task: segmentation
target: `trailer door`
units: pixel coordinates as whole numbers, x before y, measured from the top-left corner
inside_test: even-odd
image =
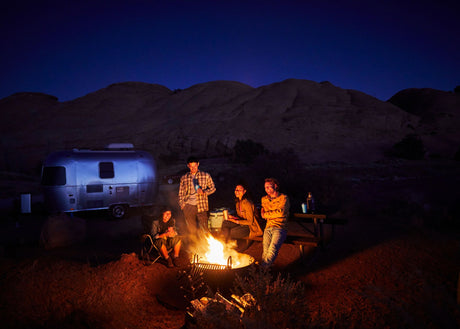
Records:
[[[132,205],[136,205],[138,202],[138,181],[138,174],[137,161],[130,159],[126,159],[128,160],[118,161],[118,160],[114,162],[114,174],[113,183],[111,186],[111,204],[120,204],[120,203]]]

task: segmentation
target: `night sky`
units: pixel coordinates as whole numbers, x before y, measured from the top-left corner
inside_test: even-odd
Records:
[[[184,89],[198,83],[220,80],[238,81],[254,87],[259,87],[291,78],[330,82],[341,88],[358,90],[385,101],[403,88],[432,88],[451,92],[460,82],[460,1],[408,1],[400,0],[330,1],[326,0],[304,1],[251,1],[133,0],[125,1],[109,0],[27,1],[17,0],[0,6],[1,41],[0,64],[0,98],[19,92],[40,92],[56,96],[61,101],[71,100],[118,82],[135,81],[160,84],[172,89]]]

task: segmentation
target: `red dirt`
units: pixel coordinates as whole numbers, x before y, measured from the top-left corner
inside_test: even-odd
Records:
[[[400,229],[396,231],[394,226],[367,222],[366,235],[360,234],[356,227],[366,224],[356,222],[337,228],[335,238],[323,249],[306,256],[305,263],[299,261],[300,253],[294,245],[283,245],[274,267],[273,272],[289,273],[293,279],[302,281],[306,287],[305,298],[308,304],[309,313],[305,315],[305,325],[311,327],[332,328],[457,328],[460,323],[460,309],[456,302],[456,294],[459,269],[459,242],[449,235],[422,229]],[[135,253],[122,254],[120,259],[93,267],[91,262],[67,260],[65,249],[58,253],[42,253],[38,256],[27,258],[1,258],[1,273],[0,320],[4,327],[16,328],[179,328],[185,324],[185,302],[177,285],[177,269],[169,269],[159,263],[147,267],[142,264]],[[261,253],[261,243],[255,243],[246,251],[258,260]],[[90,247],[93,253],[97,253],[96,245]],[[88,253],[87,248],[82,248],[82,254]]]
[[[329,192],[343,195],[352,191],[355,204],[344,202],[340,208],[348,223],[337,227],[333,238],[323,249],[308,250],[302,263],[297,246],[284,244],[272,270],[304,283],[305,288],[304,298],[308,306],[301,327],[320,328],[460,328],[459,286],[460,260],[460,246],[458,216],[458,164],[449,170],[424,167],[417,172],[411,169],[404,177],[419,177],[404,180],[399,172],[387,175],[391,179],[379,180],[379,175],[362,172],[361,178],[343,191],[333,183],[327,185],[336,189]],[[0,323],[5,328],[180,328],[186,323],[184,294],[178,286],[178,269],[169,269],[159,263],[144,267],[136,254],[141,247],[137,236],[122,237],[99,234],[106,231],[103,222],[93,222],[98,238],[70,247],[45,250],[39,248],[27,238],[14,239],[14,221],[2,217],[2,247],[0,251]],[[261,243],[254,243],[246,252],[260,261]],[[125,232],[127,228],[111,221],[107,226]],[[39,233],[40,224],[30,219],[30,227]],[[182,263],[187,263],[187,254],[182,253]]]

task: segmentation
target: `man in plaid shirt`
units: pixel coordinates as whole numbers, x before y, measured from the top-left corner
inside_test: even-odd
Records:
[[[210,174],[198,170],[199,164],[198,158],[190,157],[187,161],[187,165],[190,171],[181,177],[178,198],[179,196],[179,205],[183,212],[188,229],[190,234],[196,235],[198,229],[208,231],[208,215],[207,213],[209,209],[208,200],[208,195],[214,193],[216,189]]]

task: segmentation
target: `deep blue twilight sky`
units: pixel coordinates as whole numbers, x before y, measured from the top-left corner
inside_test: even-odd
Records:
[[[0,28],[2,48],[0,54],[0,99],[19,91],[40,92],[56,96],[61,101],[72,100],[117,82],[134,81],[160,84],[172,89],[184,89],[198,83],[220,80],[234,80],[256,87],[292,78],[312,80],[318,82],[326,80],[341,88],[359,90],[385,101],[401,89],[425,87],[451,91],[460,83],[460,1],[351,0],[259,1],[125,0],[72,0],[60,1],[17,0],[0,6]]]

